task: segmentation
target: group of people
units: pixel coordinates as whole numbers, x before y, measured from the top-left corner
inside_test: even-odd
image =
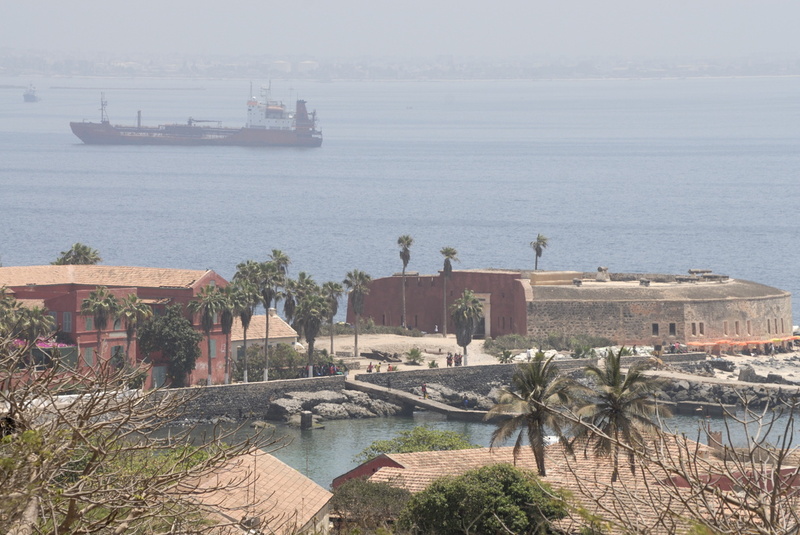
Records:
[[[453,365],[457,366],[461,366],[463,361],[463,356],[459,353],[454,354],[449,351],[446,358],[447,367],[452,367]]]
[[[382,364],[381,362],[375,363],[374,367],[371,361],[366,368],[367,373],[372,373],[373,371],[380,374]],[[392,371],[396,371],[397,367],[393,367],[390,363],[387,367],[387,371],[391,372]]]

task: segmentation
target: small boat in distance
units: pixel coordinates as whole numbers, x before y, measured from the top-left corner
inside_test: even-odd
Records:
[[[35,87],[31,83],[28,88],[24,91],[23,96],[23,102],[37,102],[40,100],[37,95]]]
[[[316,111],[308,113],[305,100],[296,100],[295,110],[288,110],[282,102],[272,101],[267,97],[263,102],[252,96],[247,102],[247,122],[243,128],[222,127],[219,121],[194,119],[190,117],[186,124],[168,124],[156,126],[141,126],[141,110],[137,114],[137,124],[133,126],[111,125],[106,112],[107,101],[101,93],[101,122],[71,122],[70,126],[73,133],[86,144],[121,145],[210,145],[263,147],[272,146],[321,147],[323,134],[316,128]],[[199,123],[217,123],[216,126],[206,126]]]

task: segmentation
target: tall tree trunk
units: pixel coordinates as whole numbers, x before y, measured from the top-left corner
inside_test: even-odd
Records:
[[[359,316],[360,315],[356,314],[355,319],[355,331],[354,352],[354,356],[355,358],[359,358],[358,346],[359,324]]]
[[[402,309],[401,324],[404,329],[407,327],[406,316],[406,284],[405,265],[402,272]]]
[[[207,364],[208,368],[207,369],[207,386],[212,386],[212,366],[211,343],[211,336],[210,331],[206,332],[207,344]]]
[[[248,372],[247,349],[247,330],[245,327],[244,332],[244,343],[243,341],[244,362],[243,379],[244,383],[248,383]]]
[[[310,341],[307,341],[308,345],[308,355],[307,376],[310,378],[314,377],[313,370],[313,362],[314,340]]]
[[[230,384],[230,332],[226,336],[225,366],[225,371],[224,380],[225,384]]]
[[[270,320],[270,315],[269,308],[267,308],[266,322],[265,345],[264,351],[265,359],[265,364],[263,376],[263,381],[268,381],[269,376],[268,372],[269,362],[269,342]]]
[[[330,355],[332,359],[334,355],[334,330],[333,317],[331,317],[330,322],[330,343],[331,341],[330,350]]]
[[[443,283],[443,318],[442,333],[445,338],[447,335],[447,320],[448,322],[447,313],[447,287],[446,289],[447,283],[447,278],[448,277],[444,276]]]

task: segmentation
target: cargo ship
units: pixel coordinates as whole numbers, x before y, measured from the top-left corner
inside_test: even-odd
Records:
[[[73,133],[86,144],[99,145],[212,145],[258,147],[279,146],[302,147],[321,147],[323,134],[317,128],[316,111],[308,113],[305,100],[297,100],[294,111],[290,110],[281,102],[269,100],[268,95],[263,102],[252,96],[247,102],[247,121],[245,126],[240,128],[223,127],[219,121],[194,119],[190,117],[185,124],[167,124],[156,126],[141,126],[141,110],[137,114],[136,126],[111,125],[106,112],[107,101],[101,93],[101,122],[71,122],[70,126]],[[205,123],[218,123],[211,126]]]

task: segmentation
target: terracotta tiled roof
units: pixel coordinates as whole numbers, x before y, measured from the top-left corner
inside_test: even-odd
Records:
[[[270,319],[270,340],[274,339],[291,338],[295,339],[299,336],[296,331],[279,316],[273,315]],[[253,341],[259,341],[263,342],[266,332],[266,315],[254,315],[251,320],[248,330],[248,342]],[[243,341],[244,334],[240,319],[237,316],[234,320],[231,332],[231,342]]]
[[[167,287],[190,288],[210,271],[204,270],[195,270],[118,266],[90,265],[47,265],[45,266],[18,266],[0,267],[0,286],[50,285],[59,284],[77,284],[116,287]]]
[[[216,514],[218,519],[227,522],[238,521],[245,517],[259,517],[262,521],[261,529],[264,533],[293,534],[303,530],[319,513],[325,509],[332,494],[311,480],[274,457],[259,450],[233,459],[213,474],[203,478],[199,486],[203,489],[214,489],[210,492],[199,495],[197,499]]]
[[[626,519],[629,524],[641,527],[643,533],[680,533],[683,528],[688,528],[680,517],[681,505],[675,502],[674,493],[657,484],[656,473],[644,473],[641,467],[632,475],[624,455],[620,459],[619,480],[614,485],[617,492],[611,493],[612,457],[596,457],[591,449],[585,451],[576,445],[576,456],[568,455],[561,443],[546,447],[546,462],[547,476],[541,479],[556,489],[565,490],[572,496],[572,500],[589,513],[606,518],[611,516],[609,510]],[[449,475],[458,475],[473,469],[493,464],[506,463],[536,472],[536,465],[530,448],[524,447],[514,463],[512,446],[449,451],[441,451],[386,455],[402,467],[382,467],[369,477],[369,481],[384,482],[415,492],[422,491],[438,478]],[[568,518],[561,521],[560,526],[568,530],[580,527]],[[658,522],[659,516],[668,511],[671,515],[661,523]],[[706,446],[698,445],[698,453],[709,451]]]

